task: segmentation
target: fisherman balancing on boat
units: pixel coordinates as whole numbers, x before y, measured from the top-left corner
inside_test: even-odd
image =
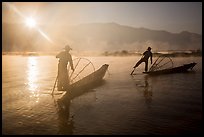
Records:
[[[71,54],[69,53],[72,48],[71,49],[69,45],[66,45],[64,49],[66,50],[64,51],[63,51],[56,55],[56,58],[59,58],[58,69],[58,75],[57,79],[58,77],[57,85],[58,91],[64,91],[68,89],[69,83],[70,82],[69,79],[67,67],[68,63],[69,63],[72,70],[74,71],[73,63]]]
[[[134,69],[131,73],[131,75],[132,75],[135,69],[137,67],[143,62],[145,62],[145,72],[147,72],[148,68],[148,60],[150,56],[151,63],[152,65],[152,56],[151,47],[148,47],[147,49],[143,54],[142,58],[137,62],[133,68],[134,68]]]

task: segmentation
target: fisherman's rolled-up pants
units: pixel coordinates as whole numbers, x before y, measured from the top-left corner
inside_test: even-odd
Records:
[[[135,68],[139,66],[142,62],[145,62],[145,71],[149,70],[148,69],[148,59],[145,59],[143,58],[139,60],[134,67]]]
[[[69,84],[69,79],[67,67],[67,64],[61,63],[59,63],[58,66],[58,79],[57,86],[58,90],[66,90],[68,88]]]

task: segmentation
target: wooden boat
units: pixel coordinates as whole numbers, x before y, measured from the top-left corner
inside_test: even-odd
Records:
[[[103,77],[104,77],[109,65],[108,64],[104,64],[102,67],[85,77],[78,81],[70,85],[70,87],[66,92],[61,99],[64,100],[69,100],[74,98],[82,94],[92,88],[97,86],[102,83]]]
[[[198,63],[192,62],[194,63],[185,64],[181,66],[167,69],[153,71],[143,72],[143,73],[151,75],[156,75],[165,74],[178,73],[187,72],[190,68],[192,71],[192,68]]]

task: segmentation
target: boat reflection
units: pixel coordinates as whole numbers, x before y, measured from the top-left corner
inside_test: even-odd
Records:
[[[28,59],[27,68],[28,66],[27,76],[28,84],[27,82],[28,86],[28,90],[29,90],[31,94],[30,95],[30,99],[31,97],[33,101],[34,98],[35,102],[38,102],[39,100],[39,94],[37,82],[37,78],[39,71],[37,65],[38,65],[37,62],[36,57],[29,57]]]
[[[145,99],[146,104],[149,106],[151,104],[152,100],[153,93],[152,90],[152,85],[150,85],[149,80],[149,79],[148,75],[145,75],[144,78],[144,87],[143,92]]]
[[[60,99],[57,100],[58,110],[58,115],[59,125],[59,129],[58,134],[63,135],[72,135],[73,133],[74,125],[73,116],[70,116],[70,103],[71,103],[70,99],[65,100],[67,101]]]
[[[153,93],[152,90],[152,85],[150,80],[152,79],[147,75],[145,75],[140,78],[140,79],[132,77],[135,82],[136,88],[138,90],[143,92],[143,95],[145,99],[145,103],[146,103],[148,107],[150,107],[152,100]]]
[[[70,108],[71,100],[72,100],[77,97],[83,95],[85,93],[91,92],[95,92],[94,87],[96,87],[101,86],[105,84],[105,80],[103,80],[101,81],[94,84],[96,85],[88,85],[90,86],[83,89],[80,89],[72,91],[72,92],[68,92],[69,94],[66,94],[62,96],[62,97],[57,100],[57,104],[56,102],[58,109],[58,114],[59,126],[59,130],[58,134],[63,135],[71,135],[73,134],[74,124],[74,116],[71,116],[70,113]],[[74,94],[71,94],[73,92]]]

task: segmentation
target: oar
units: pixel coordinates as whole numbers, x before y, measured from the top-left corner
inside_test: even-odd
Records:
[[[54,85],[51,95],[53,96],[55,87],[58,77],[58,75],[57,75]]]
[[[135,70],[135,67],[130,74],[131,76]]]

